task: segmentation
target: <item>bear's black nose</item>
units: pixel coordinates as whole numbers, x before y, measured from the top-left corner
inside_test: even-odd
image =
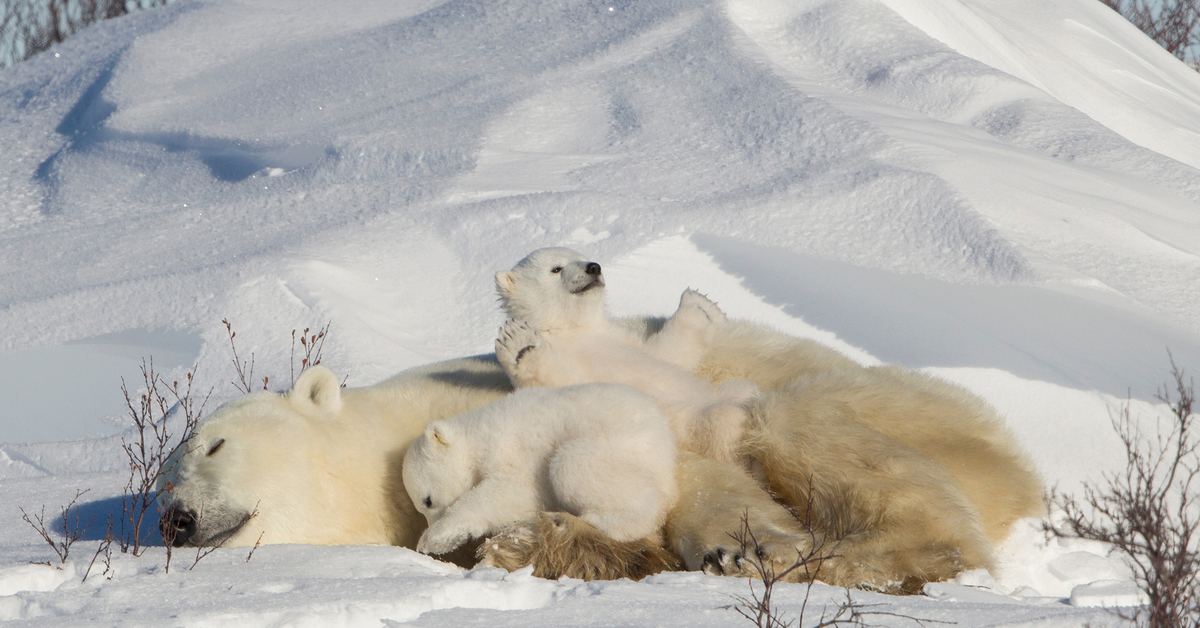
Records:
[[[182,547],[198,532],[196,513],[190,510],[183,510],[172,507],[162,514],[160,521],[160,529],[165,543],[169,543],[174,547]]]
[[[593,276],[597,276],[601,274],[601,266],[597,263],[593,262],[589,262],[585,267],[586,274]]]

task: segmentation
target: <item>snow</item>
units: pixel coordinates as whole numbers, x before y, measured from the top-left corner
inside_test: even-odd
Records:
[[[661,574],[642,582],[585,583],[447,566],[402,548],[275,546],[218,550],[189,569],[195,555],[152,547],[140,559],[120,554],[82,580],[102,532],[89,530],[61,569],[29,562],[57,559],[24,522],[17,507],[55,512],[81,488],[84,518],[118,512],[124,469],[121,379],[137,383],[143,355],[170,381],[195,366],[198,391],[214,390],[209,408],[236,395],[226,318],[237,332],[237,352],[277,389],[290,381],[292,331],[331,325],[323,361],[356,387],[434,360],[489,351],[500,322],[491,276],[540,245],[570,245],[605,265],[613,315],[669,314],[687,286],[709,294],[729,313],[827,344],[863,364],[900,363],[962,384],[996,405],[1049,484],[1070,492],[1124,463],[1108,418],[1127,398],[1136,417],[1162,413],[1153,396],[1168,371],[1167,348],[1185,369],[1200,366],[1200,78],[1095,0],[681,0],[670,2],[423,0],[300,0],[280,6],[233,0],[184,0],[94,26],[0,77],[0,399],[0,618],[18,625],[522,625],[730,625],[743,621],[724,607],[747,583],[692,573]],[[1103,607],[1137,603],[1127,567],[1103,545],[1047,537],[1037,519],[1016,525],[991,572],[970,572],[909,599],[854,593],[888,611],[968,625],[1103,625],[1114,620]],[[806,587],[787,584],[775,597],[793,617]],[[817,585],[808,611],[844,599],[842,590]]]

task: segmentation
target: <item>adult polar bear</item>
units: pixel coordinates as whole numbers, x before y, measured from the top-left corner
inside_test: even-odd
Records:
[[[990,563],[991,546],[1006,537],[1014,519],[1040,514],[1042,487],[1032,468],[990,407],[967,391],[937,379],[895,367],[864,368],[829,348],[750,323],[731,321],[720,329],[695,372],[712,382],[743,380],[756,384],[761,395],[751,404],[743,453],[756,472],[752,475],[736,464],[680,453],[677,477],[682,498],[669,515],[665,531],[670,549],[690,568],[735,576],[749,571],[729,533],[739,530],[745,514],[766,558],[783,566],[818,543],[835,549],[836,556],[823,562],[816,577],[834,584],[903,590]],[[372,387],[340,390],[336,376],[321,366],[304,372],[287,394],[259,392],[224,405],[203,423],[158,484],[162,524],[177,545],[280,543],[390,543],[414,548],[425,524],[400,483],[403,453],[430,420],[448,417],[499,399],[512,390],[507,376],[493,356],[479,356],[412,369]],[[670,563],[651,548],[629,548],[602,538],[589,526],[568,515],[542,516],[483,546],[486,562],[509,567],[531,561],[538,575],[640,575]],[[643,319],[629,324],[647,337],[665,325],[662,319]],[[780,502],[806,518],[811,535]]]

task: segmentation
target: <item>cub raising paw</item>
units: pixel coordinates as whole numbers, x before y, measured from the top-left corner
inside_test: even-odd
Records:
[[[653,397],[669,420],[680,447],[719,460],[735,460],[743,433],[747,405],[756,390],[749,382],[729,382],[715,387],[692,373],[711,346],[718,330],[727,323],[724,314],[714,303],[693,289],[683,293],[677,313],[648,341],[609,321],[604,306],[605,282],[600,265],[569,249],[550,248],[534,251],[511,270],[496,273],[496,284],[503,306],[512,321],[502,329],[497,340],[497,356],[515,387],[538,386],[557,387],[589,382],[626,383]]]
[[[499,330],[495,345],[497,359],[509,375],[515,387],[522,387],[537,379],[539,355],[538,349],[544,343],[541,334],[535,329],[523,321],[509,319]]]

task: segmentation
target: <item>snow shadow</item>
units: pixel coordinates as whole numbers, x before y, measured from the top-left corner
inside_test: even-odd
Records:
[[[144,359],[153,360],[154,370],[163,375],[193,365],[200,353],[201,341],[199,335],[177,330],[136,328],[67,342],[62,345],[0,354],[0,397],[8,401],[0,410],[0,442],[23,443],[55,441],[99,435],[115,435],[129,426],[124,396],[121,391],[122,379],[135,392],[142,382],[141,367]],[[72,395],[61,394],[63,381],[72,382]]]
[[[65,145],[38,165],[34,179],[53,187],[56,169],[67,156],[101,149],[108,143],[126,142],[156,145],[169,153],[182,153],[203,163],[216,180],[234,183],[245,180],[255,173],[266,170],[271,176],[307,166],[326,156],[336,155],[334,149],[308,144],[286,145],[268,145],[232,139],[198,137],[185,132],[155,133],[133,133],[109,129],[104,125],[117,110],[116,104],[105,99],[103,95],[124,52],[124,48],[112,55],[55,129],[57,133],[67,138]]]
[[[1027,379],[1040,380],[1082,390],[1096,390],[1116,396],[1150,400],[1169,377],[1168,348],[1179,366],[1193,373],[1200,369],[1200,336],[1124,298],[1082,291],[1088,298],[1033,285],[967,285],[855,266],[721,237],[696,234],[694,244],[712,256],[723,271],[742,278],[744,286],[771,304],[783,307],[785,312],[823,329],[887,362],[913,367],[976,367],[1001,369]]]
[[[112,523],[111,533],[114,540],[119,538],[132,539],[132,524],[126,520],[124,504],[132,498],[123,495],[79,504],[69,513],[69,520],[65,521],[61,514],[55,517],[52,523],[52,532],[60,533],[65,529],[77,528],[83,532],[78,539],[82,541],[99,541],[105,539],[109,532],[108,522]],[[143,518],[139,537],[143,546],[165,546],[158,525],[160,515],[154,493],[150,493],[150,501]]]

